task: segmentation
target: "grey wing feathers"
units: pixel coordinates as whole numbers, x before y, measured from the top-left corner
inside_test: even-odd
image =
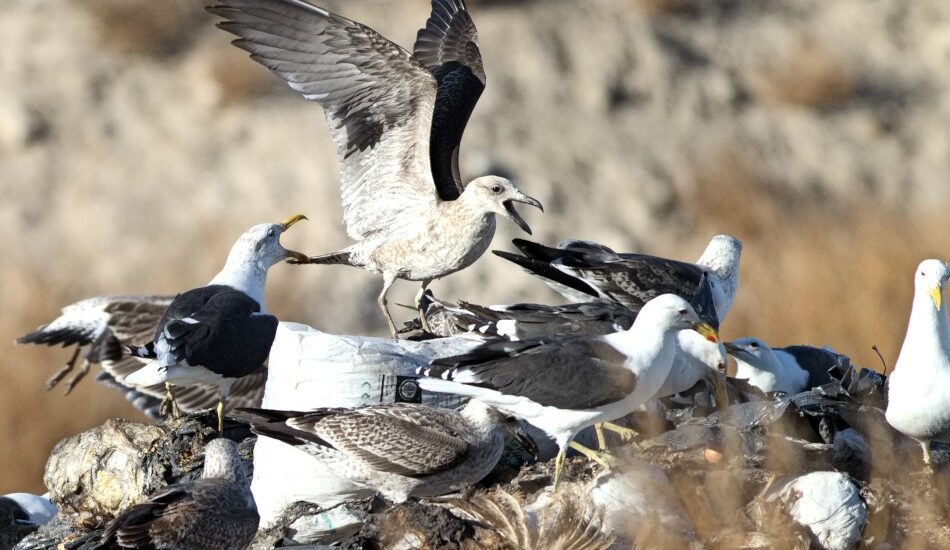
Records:
[[[623,365],[627,357],[601,339],[579,338],[560,338],[546,343],[543,339],[521,342],[496,342],[477,348],[468,354],[434,360],[424,375],[452,380],[459,376],[467,384],[492,389],[506,395],[522,396],[542,405],[568,409],[588,409],[619,400],[630,394],[636,386],[636,375]]]
[[[341,182],[344,217],[349,235],[357,239],[398,221],[402,212],[430,207],[436,198],[428,155],[428,146],[436,88],[435,78],[406,51],[365,26],[300,0],[222,0],[222,4],[207,10],[225,19],[219,27],[240,37],[233,44],[251,53],[251,57],[285,80],[291,88],[324,107],[341,163]]]

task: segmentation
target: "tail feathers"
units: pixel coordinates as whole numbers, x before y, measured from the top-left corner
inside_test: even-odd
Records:
[[[478,386],[468,385],[438,378],[420,378],[418,381],[420,388],[426,391],[441,393],[448,393],[472,397],[478,397],[485,394],[488,390]]]
[[[154,359],[158,357],[156,356],[154,342],[150,342],[143,346],[124,346],[122,351],[126,354],[135,357],[150,359]]]
[[[273,438],[293,446],[303,446],[310,443],[325,447],[334,448],[331,444],[313,432],[296,428],[287,424],[303,414],[305,416],[310,413],[249,408],[239,408],[229,413],[229,417],[250,425],[252,432],[258,435]],[[318,414],[333,411],[329,409],[325,411],[313,411]]]
[[[311,257],[308,263],[315,264],[322,264],[329,265],[331,264],[356,265],[351,262],[351,253],[348,251],[339,251],[335,252]]]

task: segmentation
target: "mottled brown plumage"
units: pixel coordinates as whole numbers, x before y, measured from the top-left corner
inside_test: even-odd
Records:
[[[338,475],[375,490],[393,502],[402,502],[410,496],[433,496],[447,493],[478,481],[490,472],[501,456],[504,440],[499,424],[503,420],[500,414],[475,399],[458,411],[418,404],[398,403],[369,406],[355,409],[320,409],[308,412],[292,412],[252,409],[235,410],[235,416],[250,423],[255,432],[301,448],[319,460]]]
[[[234,442],[224,439],[217,439],[208,443],[205,450],[205,464],[202,478],[189,483],[171,485],[153,494],[143,503],[130,507],[108,524],[98,545],[90,548],[115,547],[141,549],[179,549],[238,550],[248,547],[257,531],[259,518],[249,483]]]

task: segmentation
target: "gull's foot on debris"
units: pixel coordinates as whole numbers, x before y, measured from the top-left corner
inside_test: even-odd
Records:
[[[608,451],[604,450],[595,451],[573,441],[569,445],[570,447],[606,469],[610,470],[616,467],[619,463],[617,457]]]
[[[609,422],[602,423],[602,427],[619,435],[621,439],[624,443],[634,443],[639,434],[634,430]]]

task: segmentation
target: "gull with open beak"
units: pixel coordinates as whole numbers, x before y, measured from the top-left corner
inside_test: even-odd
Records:
[[[541,203],[523,193],[510,180],[493,174],[465,181],[459,171],[459,151],[464,128],[486,84],[475,24],[461,0],[433,0],[431,16],[419,33],[411,53],[368,27],[303,0],[223,0],[207,10],[223,19],[218,26],[239,37],[234,43],[308,99],[323,106],[337,150],[341,174],[341,198],[347,234],[356,242],[340,250],[313,257],[303,263],[349,265],[383,275],[383,288],[376,299],[394,339],[398,334],[387,305],[386,293],[397,278],[423,284],[415,303],[418,311],[424,290],[430,282],[468,267],[485,253],[494,235],[496,214],[506,217],[530,234],[529,226],[514,207],[515,201],[541,209]],[[419,316],[424,330],[431,332],[420,309]]]
[[[217,385],[219,391],[218,416],[219,432],[223,429],[224,404],[232,384],[239,379],[256,371],[266,360],[276,333],[278,319],[268,313],[264,301],[264,294],[267,271],[273,265],[287,259],[301,260],[306,258],[305,254],[284,248],[280,242],[280,236],[296,223],[307,218],[298,214],[276,224],[258,224],[246,231],[234,244],[223,268],[207,285],[179,294],[166,309],[158,326],[153,341],[142,347],[128,348],[129,355],[149,360],[147,365],[126,378],[129,384],[140,385],[168,384],[178,386],[200,383]]]
[[[929,465],[931,461],[929,446],[930,441],[950,443],[950,326],[948,322],[946,301],[942,298],[950,275],[950,269],[942,260],[930,259],[920,263],[915,273],[915,292],[906,336],[893,372],[888,379],[888,401],[886,416],[888,423],[898,431],[918,441],[922,447],[924,463]]]

